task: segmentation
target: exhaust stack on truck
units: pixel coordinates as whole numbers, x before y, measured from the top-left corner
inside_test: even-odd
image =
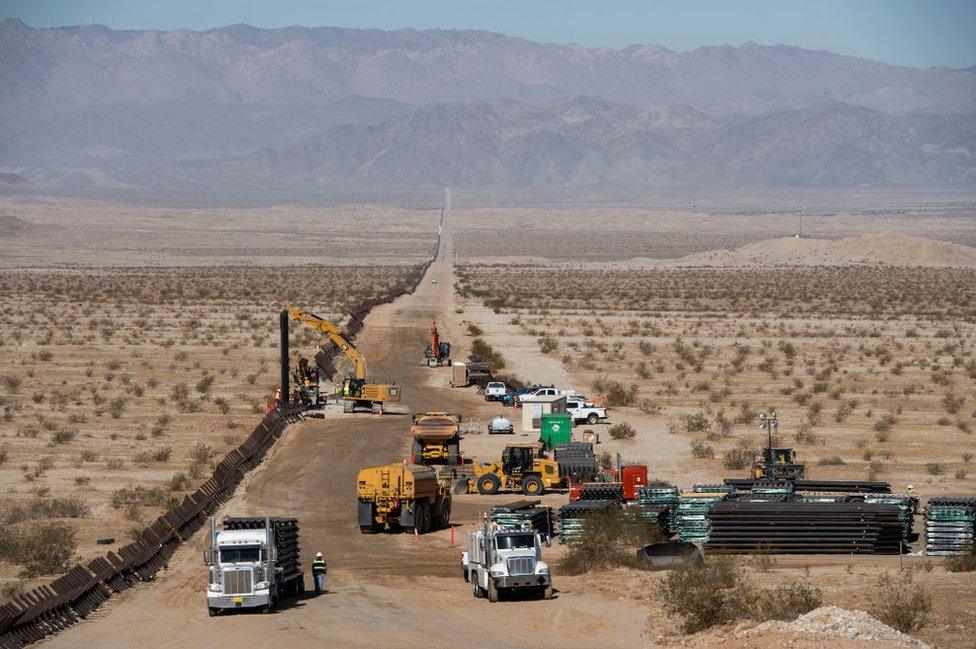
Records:
[[[204,563],[210,567],[210,577],[207,592],[207,603],[210,616],[215,615],[224,609],[243,608],[258,608],[268,611],[275,607],[282,597],[300,597],[304,589],[303,576],[299,559],[299,522],[292,518],[252,517],[224,518],[222,529],[218,530],[215,518],[211,518],[210,548],[204,552]]]

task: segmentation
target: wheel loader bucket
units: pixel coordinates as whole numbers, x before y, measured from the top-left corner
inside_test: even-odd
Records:
[[[650,544],[637,551],[637,557],[650,570],[663,570],[681,567],[695,567],[703,565],[704,559],[701,549],[695,543],[676,541],[668,541]]]

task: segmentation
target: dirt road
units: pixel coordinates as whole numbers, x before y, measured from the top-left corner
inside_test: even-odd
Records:
[[[359,339],[374,377],[397,380],[405,388],[401,414],[349,416],[306,421],[292,427],[262,466],[253,472],[220,514],[262,514],[299,516],[302,526],[302,551],[307,566],[314,552],[325,551],[330,568],[325,596],[307,599],[269,615],[237,614],[208,618],[205,601],[206,572],[201,560],[206,534],[199,533],[183,547],[154,584],[143,584],[109,603],[89,620],[45,642],[46,646],[79,648],[113,646],[206,647],[411,647],[470,646],[487,642],[496,647],[525,646],[529,638],[536,647],[572,646],[584,642],[590,647],[636,646],[640,642],[646,613],[632,603],[564,591],[551,601],[516,601],[494,604],[473,598],[458,569],[464,527],[456,529],[458,545],[452,547],[448,530],[419,537],[405,534],[360,535],[356,519],[355,476],[361,466],[398,460],[409,452],[408,413],[433,408],[464,412],[485,407],[471,392],[446,389],[439,373],[422,365],[422,351],[432,318],[445,323],[454,319],[453,269],[444,256],[451,249],[449,232],[444,231],[441,257],[433,263],[418,290],[372,312]],[[455,504],[454,520],[472,526],[480,515],[475,499]],[[458,329],[456,321],[447,331]]]

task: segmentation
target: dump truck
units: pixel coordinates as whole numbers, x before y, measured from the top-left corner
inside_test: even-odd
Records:
[[[321,317],[293,306],[290,302],[285,302],[285,306],[291,318],[321,331],[327,335],[333,345],[347,356],[354,366],[354,374],[343,379],[340,391],[345,413],[354,412],[357,406],[367,408],[382,415],[386,403],[399,402],[401,398],[401,388],[394,383],[379,383],[366,380],[366,360],[346,334],[341,331],[337,325]]]
[[[459,426],[461,422],[461,415],[442,412],[429,412],[421,414],[414,414],[411,429],[412,441],[412,454],[416,463],[429,465],[438,464],[458,465],[461,461]]]
[[[501,490],[519,491],[527,495],[541,495],[548,489],[564,486],[564,479],[560,477],[559,467],[557,463],[541,455],[541,446],[537,444],[513,444],[504,448],[500,461],[484,465],[473,463],[475,477],[474,483],[469,483],[469,492],[475,491],[484,495],[494,494]]]
[[[213,616],[226,609],[253,608],[271,611],[282,598],[301,596],[304,586],[299,554],[299,524],[296,518],[259,517],[228,517],[223,520],[222,529],[218,530],[215,518],[211,518],[210,547],[204,551],[204,562],[210,569],[207,603],[209,614]]]
[[[430,339],[425,351],[425,359],[428,367],[437,367],[441,365],[451,366],[451,347],[450,343],[440,339],[436,322],[432,323]]]
[[[432,467],[414,464],[395,463],[386,465],[367,467],[360,470],[357,477],[358,519],[361,531],[365,534],[380,533],[387,525],[392,532],[404,528],[410,528],[421,534],[448,526],[451,512],[451,492],[449,480],[441,480]]]
[[[488,522],[487,517],[480,530],[468,533],[468,550],[462,556],[462,573],[466,581],[471,582],[474,598],[486,598],[491,602],[497,602],[501,593],[519,590],[534,590],[544,599],[551,599],[553,590],[549,566],[542,559],[542,542],[539,534],[534,531],[503,531]]]

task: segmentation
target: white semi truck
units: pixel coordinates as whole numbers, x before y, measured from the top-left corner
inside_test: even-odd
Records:
[[[245,518],[225,518],[221,530],[217,529],[216,519],[211,517],[211,535],[210,548],[204,551],[204,562],[210,569],[207,603],[209,613],[212,617],[224,609],[257,608],[270,612],[282,598],[301,596],[304,589],[303,576],[299,561],[299,522],[293,518],[249,517]]]
[[[468,550],[462,556],[462,570],[464,578],[472,584],[473,593],[476,598],[486,598],[491,602],[497,602],[502,591],[532,590],[545,599],[550,599],[552,595],[552,584],[549,566],[541,560],[542,546],[540,535],[534,531],[503,531],[495,529],[486,521],[481,530],[468,533]]]

